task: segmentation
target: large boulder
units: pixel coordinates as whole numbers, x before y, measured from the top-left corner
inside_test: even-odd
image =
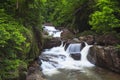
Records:
[[[117,37],[115,33],[115,35],[113,34],[108,34],[104,35],[96,36],[96,38],[95,39],[97,44],[100,45],[104,46],[105,45],[112,45],[119,44],[120,42],[120,41]]]
[[[53,47],[60,46],[61,44],[61,39],[60,38],[56,38],[52,37],[53,38],[45,38],[44,40],[44,44],[43,49],[49,49]]]
[[[70,40],[74,38],[74,34],[67,29],[63,29],[63,32],[61,34],[61,39],[64,41]]]
[[[116,34],[108,33],[110,34],[98,35],[94,34],[96,35],[90,35],[80,36],[79,39],[80,42],[84,42],[83,41],[90,45],[96,44],[99,45],[103,46],[110,45],[115,45],[120,43],[120,40],[118,36],[117,38],[117,34]]]
[[[70,53],[70,56],[75,60],[80,60],[81,58],[81,54],[79,53],[74,54]]]
[[[95,43],[95,37],[92,35],[88,35],[84,36],[80,36],[79,38],[80,42],[85,42],[90,45],[91,45]]]
[[[115,48],[116,47],[110,46],[106,47],[100,46],[93,45],[95,46],[91,47],[89,53],[87,57],[90,62],[96,65],[110,70],[120,73],[120,50]]]

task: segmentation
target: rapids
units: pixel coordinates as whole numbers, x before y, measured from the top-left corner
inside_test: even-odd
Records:
[[[101,68],[97,67],[89,62],[87,59],[87,56],[89,49],[92,45],[87,45],[89,44],[85,43],[85,47],[81,49],[81,43],[70,44],[66,50],[65,52],[65,44],[64,46],[62,41],[60,46],[54,47],[50,49],[45,49],[39,57],[41,58],[42,65],[41,66],[43,74],[46,76],[47,80],[119,80],[120,78],[119,74],[114,73]],[[47,31],[50,36],[56,37],[60,37],[60,35],[62,31],[56,30],[55,27],[51,26],[46,26],[45,25],[44,30]],[[73,54],[81,54],[81,59],[79,60],[75,60],[70,56],[71,52]]]

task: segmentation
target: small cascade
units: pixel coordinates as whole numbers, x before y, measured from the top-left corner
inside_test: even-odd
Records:
[[[81,70],[85,67],[92,67],[93,65],[88,61],[86,57],[88,53],[89,49],[91,46],[86,44],[84,48],[82,45],[83,44],[78,43],[70,44],[66,50],[65,52],[65,48],[64,50],[65,46],[64,44],[63,46],[63,41],[60,46],[51,48],[52,49],[48,49],[43,52],[42,53],[40,57],[42,62],[42,63],[41,67],[44,74],[46,75],[50,75],[54,74],[59,73],[59,69],[64,69]],[[60,37],[60,35],[62,31],[56,30],[55,27],[51,26],[46,26],[45,25],[44,30],[47,31],[50,36],[56,37]],[[82,58],[77,60],[76,60],[72,58],[71,54],[76,54],[74,55],[78,54],[82,56],[78,56]]]
[[[81,44],[75,43],[74,44],[70,44],[66,50],[66,52],[70,54],[71,57],[75,60],[80,60],[81,58],[80,49],[81,51]]]
[[[66,52],[71,53],[73,54],[80,53],[81,44],[75,43],[74,44],[70,44],[66,50]]]
[[[47,59],[43,60],[45,59],[42,60],[42,64],[41,66],[43,70],[43,73],[47,75],[50,75],[55,74],[59,72],[58,70],[61,69],[69,69],[80,70],[85,67],[91,67],[95,66],[93,65],[88,61],[86,57],[88,53],[89,49],[91,46],[90,46],[86,44],[86,46],[80,51],[81,44],[71,44],[68,48],[70,49],[67,49],[67,51],[64,50],[63,41],[61,45],[57,47],[53,47],[53,48],[43,52],[42,55],[44,56],[41,56]],[[77,53],[81,54],[81,60],[74,60],[70,55],[71,52],[75,54],[75,53],[79,54]],[[53,73],[50,73],[51,72]]]
[[[86,45],[81,51],[81,62],[82,66],[89,67],[93,66],[94,65],[90,63],[87,59],[87,55],[89,51],[89,48],[93,45],[87,45],[89,44],[85,43]]]
[[[56,37],[60,37],[60,36],[62,32],[63,31],[60,31],[54,28],[56,27],[53,26],[44,26],[43,30],[44,28],[44,31],[48,32],[48,35],[51,36]]]

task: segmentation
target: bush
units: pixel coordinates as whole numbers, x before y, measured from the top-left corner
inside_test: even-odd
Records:
[[[90,25],[92,25],[92,29],[99,33],[103,33],[112,31],[114,28],[120,27],[120,21],[114,14],[116,11],[117,13],[117,6],[116,8],[115,3],[111,2],[109,1],[111,0],[99,0],[97,4],[98,10],[96,11],[92,14],[91,15],[90,17],[91,19],[89,22]]]
[[[19,77],[18,70],[18,66],[19,66],[21,62],[20,57],[21,59],[21,54],[26,51],[23,51],[28,47],[30,46],[28,42],[27,42],[25,37],[22,32],[23,30],[25,33],[25,28],[17,22],[11,17],[3,12],[5,11],[0,9],[0,78],[2,78],[4,80],[13,80],[11,79]]]

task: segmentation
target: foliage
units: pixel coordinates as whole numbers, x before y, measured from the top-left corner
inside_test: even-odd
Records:
[[[41,10],[42,7],[41,2],[46,2],[46,0],[1,0],[0,3],[0,63],[0,78],[2,78],[4,80],[7,78],[7,79],[11,79],[13,77],[18,76],[18,68],[16,68],[20,65],[20,61],[22,61],[27,58],[27,59],[36,57],[39,53],[40,55],[40,50],[42,47],[42,37],[41,33],[42,29],[41,25],[42,21]]]
[[[92,29],[95,30],[95,31],[101,33],[99,32],[104,33],[110,31],[112,31],[114,28],[119,27],[120,27],[120,21],[114,14],[117,10],[118,12],[118,9],[115,5],[116,3],[112,1],[108,0],[98,0],[98,3],[96,4],[98,8],[98,10],[93,13],[90,17],[91,17],[91,20],[89,22],[90,25],[92,25]]]
[[[18,76],[18,69],[17,71],[20,61],[19,59],[24,57],[20,56],[20,55],[24,55],[21,53],[29,47],[28,43],[29,44],[26,40],[25,36],[23,35],[22,31],[25,31],[25,28],[17,22],[10,16],[4,13],[4,9],[0,9],[0,68],[1,66],[0,70],[0,74],[2,79],[16,77],[14,76]],[[25,44],[28,46],[27,47],[25,46],[22,45]],[[27,52],[26,50],[25,55]]]
[[[23,53],[27,51],[28,53],[28,51],[30,52],[30,49],[37,48],[39,49],[39,53],[37,49],[36,52],[34,49],[34,52],[31,52],[33,54],[40,53],[40,50],[42,46],[42,34],[41,36],[42,28],[41,24],[42,22],[42,18],[41,14],[42,2],[45,2],[45,0],[6,0],[8,1],[4,1],[2,2],[3,8],[4,8],[6,13],[10,15],[18,22],[20,22],[18,23],[24,26],[22,27],[26,27],[24,29],[26,30],[22,31],[21,31],[25,36],[27,39],[26,41],[30,42],[32,44],[27,43],[29,44],[22,44],[27,47],[27,46],[31,46],[29,47],[28,47],[26,51],[24,50],[23,49]],[[33,38],[35,39],[32,39]],[[33,45],[34,44],[36,45]]]
[[[15,79],[19,77],[19,67],[24,64],[25,67],[26,65],[26,63],[21,60],[17,59],[9,60],[11,59],[5,59],[3,60],[2,60],[0,64],[1,66],[0,71],[0,75],[3,80],[11,80]]]
[[[54,24],[56,26],[62,26],[73,29],[74,31],[74,29],[79,31],[83,31],[87,29],[90,29],[90,27],[88,23],[89,14],[91,13],[92,9],[91,5],[92,6],[94,2],[94,0],[90,1],[91,0],[87,1],[89,0],[73,0],[75,1],[71,0],[48,0],[44,3],[43,7],[44,7],[43,13],[45,14],[41,15],[44,17],[45,22],[49,22]]]
[[[119,28],[120,30],[120,1],[118,0],[0,0],[0,80],[1,78],[4,80],[8,77],[8,80],[10,76],[11,78],[18,75],[18,69],[17,69],[20,64],[24,59],[33,58],[37,56],[38,56],[41,51],[43,43],[42,32],[42,28],[41,24],[44,22],[48,22],[52,23],[56,26],[63,26],[69,28],[74,31],[77,32],[81,32],[85,30],[89,30],[91,28],[97,32],[102,33],[107,33],[108,31],[112,31],[117,28]],[[94,34],[93,32],[89,31],[81,34],[81,35],[88,34]],[[116,36],[119,37],[119,36],[120,35]]]
[[[21,47],[21,46],[25,41],[26,39],[20,31],[25,29],[23,27],[23,26],[18,24],[18,23],[13,20],[15,19],[13,19],[9,16],[2,11],[4,10],[0,10],[1,14],[5,14],[3,15],[5,16],[1,15],[0,20],[1,24],[0,25],[0,45],[1,53],[4,53],[5,57],[7,55],[7,51],[9,51],[10,49],[11,53],[15,54],[16,52],[17,51],[22,50]],[[8,18],[12,19],[9,21],[8,22],[9,19]]]
[[[1,74],[3,78],[8,77],[10,78],[10,76],[12,77],[12,76],[15,77],[16,76],[16,74],[12,73],[13,72],[19,71],[17,69],[19,65],[19,60],[9,60],[9,59],[5,59],[5,60],[3,60],[1,63],[2,63],[2,66],[1,67],[2,67],[2,69],[1,72],[2,74]],[[5,67],[6,66],[6,67]],[[3,72],[2,71],[3,71]],[[11,73],[10,73],[11,72]],[[18,76],[18,75],[17,76]]]

